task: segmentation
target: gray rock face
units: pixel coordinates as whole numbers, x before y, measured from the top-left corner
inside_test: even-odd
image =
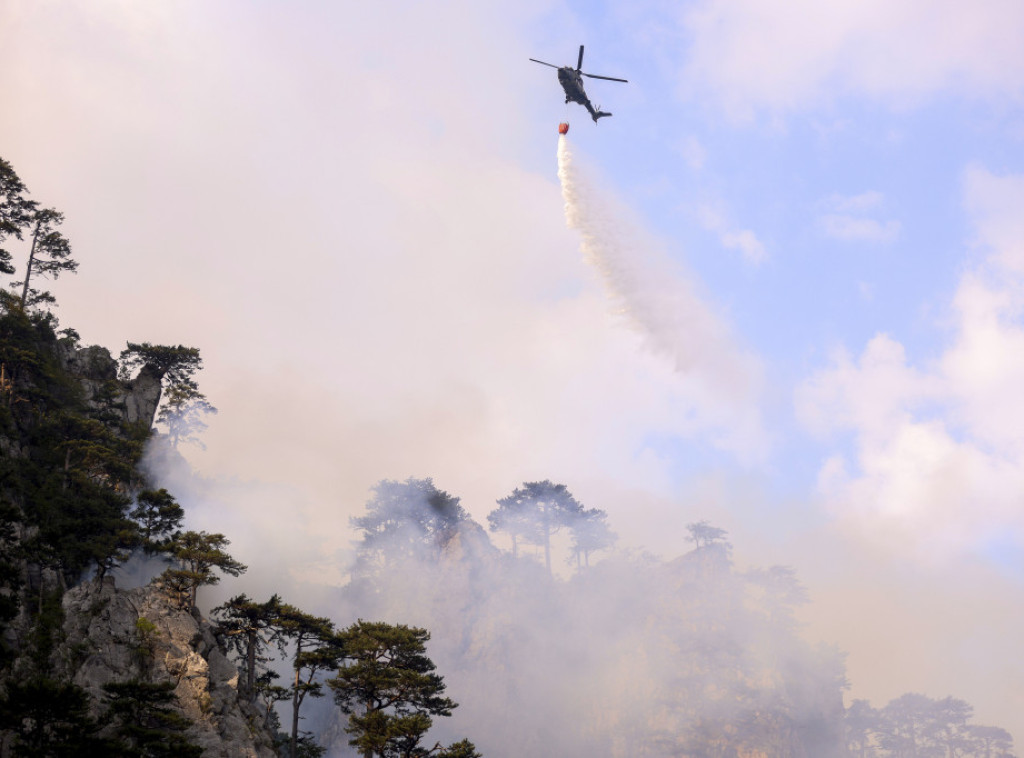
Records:
[[[57,652],[58,664],[71,679],[101,702],[105,683],[135,679],[151,682],[174,682],[180,712],[194,722],[187,734],[190,740],[204,748],[204,758],[275,758],[271,735],[264,730],[262,710],[238,696],[238,670],[225,655],[207,622],[173,606],[159,590],[151,586],[128,590],[117,590],[110,581],[101,586],[90,581],[67,592],[64,599],[66,641]]]
[[[117,364],[107,349],[100,346],[89,346],[78,349],[68,347],[63,350],[63,361],[68,371],[83,378],[98,382],[116,380]]]
[[[147,364],[140,371],[136,378],[129,383],[128,390],[124,395],[126,418],[129,423],[141,422],[148,428],[152,426],[158,405],[160,401],[162,388],[160,375]]]
[[[84,391],[87,404],[96,409],[110,410],[121,416],[127,423],[141,423],[148,428],[152,425],[161,396],[161,376],[150,366],[144,366],[131,382],[121,382],[117,376],[117,363],[106,348],[98,346],[90,346],[77,349],[63,344],[60,349],[60,359],[67,370],[78,377]]]

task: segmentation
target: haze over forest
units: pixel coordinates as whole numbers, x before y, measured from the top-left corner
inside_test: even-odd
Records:
[[[16,0],[0,8],[0,148],[34,193],[63,212],[81,271],[52,284],[62,322],[116,353],[129,341],[197,345],[205,356],[202,389],[218,409],[199,446],[180,446],[187,461],[156,469],[186,509],[189,528],[223,532],[251,571],[207,594],[206,609],[234,594],[281,595],[347,623],[360,605],[344,592],[362,535],[351,527],[380,482],[430,478],[484,528],[498,500],[528,481],[564,483],[585,508],[603,510],[619,541],[591,566],[608,582],[595,598],[561,551],[552,568],[578,596],[530,600],[538,623],[578,606],[570,639],[608,642],[583,621],[610,599],[654,602],[665,574],[693,548],[687,526],[704,521],[727,532],[736,578],[782,565],[806,588],[809,602],[793,604],[789,631],[801,651],[833,646],[846,653],[847,703],[863,697],[879,708],[907,692],[970,702],[976,721],[1023,735],[1024,562],[1022,552],[1021,254],[1024,168],[1021,164],[1024,10],[1007,3],[772,3],[628,3],[405,4],[39,3]],[[556,125],[566,119],[575,165],[584,173],[615,277],[580,249],[588,229],[568,227],[556,160]],[[586,84],[593,99],[615,115],[595,126],[578,106],[565,107],[554,74],[526,58],[568,63],[585,42],[585,70],[631,81]],[[405,603],[433,631],[438,661],[456,665],[448,624],[464,615],[423,593]],[[453,693],[473,673],[455,668],[447,673],[460,717],[486,719],[488,709]]]

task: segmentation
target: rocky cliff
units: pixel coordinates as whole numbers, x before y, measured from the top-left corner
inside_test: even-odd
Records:
[[[92,410],[111,410],[124,422],[131,424],[141,423],[147,429],[151,427],[161,398],[161,379],[157,371],[145,365],[135,378],[129,381],[120,381],[117,374],[118,364],[107,349],[100,346],[76,348],[66,343],[58,343],[58,358],[66,371],[78,379],[83,391],[86,405]]]
[[[64,594],[64,639],[53,654],[62,674],[100,701],[105,683],[133,680],[174,683],[177,712],[194,722],[186,733],[191,742],[204,748],[203,758],[275,758],[271,735],[263,726],[265,714],[238,694],[238,669],[228,660],[209,623],[184,610],[177,609],[161,591],[152,585],[130,590],[118,590],[109,579],[101,585],[90,581]]]
[[[102,346],[80,347],[71,339],[57,339],[49,319],[14,310],[0,315],[0,756],[95,754],[97,743],[123,738],[123,726],[110,719],[108,684],[170,685],[173,696],[166,706],[174,715],[191,721],[183,736],[207,758],[274,758],[273,736],[265,726],[265,713],[238,693],[238,672],[209,622],[175,605],[157,586],[118,590],[109,573],[104,581],[89,577],[118,565],[133,542],[123,535],[130,527],[131,494],[147,484],[136,466],[162,398],[162,372],[145,364],[131,381],[118,376],[118,362]]]

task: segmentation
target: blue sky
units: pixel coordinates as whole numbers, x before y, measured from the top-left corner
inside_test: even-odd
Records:
[[[194,504],[193,518],[257,555],[274,539],[297,577],[322,573],[351,537],[346,524],[378,479],[432,476],[479,518],[524,479],[553,478],[567,484],[588,506],[606,508],[626,544],[670,556],[682,549],[685,523],[706,517],[730,529],[740,561],[792,564],[813,593],[806,634],[849,649],[853,695],[881,702],[909,690],[967,698],[983,720],[1023,733],[1018,643],[1024,632],[1020,490],[1024,482],[1024,329],[1024,158],[1024,6],[1011,2],[744,2],[516,3],[74,3],[14,1],[0,9],[1,153],[39,199],[65,211],[81,274],[54,284],[64,321],[117,352],[125,340],[196,344],[207,359],[202,385],[220,410],[192,464],[223,486],[219,503]],[[617,286],[583,260],[579,234],[567,228],[556,164],[556,125],[568,115],[572,153],[622,247],[607,251],[623,266]],[[577,105],[565,106],[553,71],[526,59],[571,63],[584,43],[584,71],[630,79],[629,84],[587,81],[591,98],[616,115],[595,125]],[[284,497],[301,529],[282,539],[276,519]]]

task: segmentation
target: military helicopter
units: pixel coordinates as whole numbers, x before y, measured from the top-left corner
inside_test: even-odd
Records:
[[[584,46],[580,45],[578,61],[576,69],[569,66],[560,67],[546,62],[530,58],[531,61],[544,65],[556,68],[558,72],[558,79],[565,92],[566,98],[565,103],[574,102],[584,105],[596,123],[602,117],[612,116],[610,112],[601,111],[599,105],[596,110],[592,105],[584,90],[581,76],[591,78],[622,82],[628,82],[624,79],[590,74],[581,71],[582,62],[584,51]]]

